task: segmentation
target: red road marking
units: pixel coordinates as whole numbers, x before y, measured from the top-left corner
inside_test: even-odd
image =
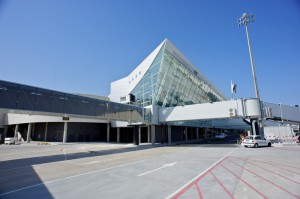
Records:
[[[223,189],[230,197],[230,198],[234,199],[234,197],[226,188],[223,184],[224,183],[220,183],[222,182],[211,172],[210,171],[211,174],[217,181]]]
[[[203,199],[203,197],[198,184],[196,182],[196,187],[198,194],[199,198],[202,199]]]
[[[295,167],[288,165],[273,163],[267,162],[259,160],[251,160],[257,162],[262,162],[268,164],[275,165],[273,164],[279,165],[285,167],[289,167],[295,169],[300,169],[299,167]],[[245,160],[249,160],[245,158],[240,158],[232,156],[229,157],[236,158],[243,160],[241,159]]]
[[[286,177],[282,175],[269,170],[264,168],[260,166],[245,160],[241,160],[246,162],[247,162],[247,163],[255,166],[267,171],[273,174],[275,174],[281,177],[291,181],[300,185],[300,183],[291,179]]]
[[[267,182],[268,182],[282,190],[290,194],[299,199],[300,199],[300,196],[298,196],[292,193],[280,186],[268,180],[254,172],[248,169],[247,168],[240,165],[236,163],[229,160],[228,161],[246,170],[251,173]]]
[[[283,170],[288,171],[295,174],[300,175],[300,173],[298,173],[294,171],[293,171],[280,167],[281,166],[286,167],[290,167],[296,169],[300,169],[300,168],[290,166],[278,164],[277,165],[281,165],[280,166],[276,166],[276,165],[275,163],[266,162],[258,160],[253,160],[251,161],[257,162],[261,162],[265,164],[272,165],[274,167],[276,167]],[[247,159],[243,158],[233,157],[241,160],[247,161]]]
[[[260,192],[251,185],[237,175],[235,174],[227,168],[225,167],[226,166],[220,165],[233,175],[237,178],[243,182],[249,187],[252,189],[261,196],[266,199],[267,199],[267,196],[266,196]]]
[[[285,148],[273,147],[272,148],[279,150],[292,151],[300,151],[300,150],[295,148],[289,149]]]
[[[260,162],[271,165],[281,168],[281,167],[275,165],[285,166],[283,167],[288,167],[296,169],[300,169],[300,168],[291,166],[278,164],[272,163],[261,161],[256,160],[254,161]]]
[[[177,199],[182,195],[194,185],[196,184],[205,176],[212,170],[222,163],[222,162],[228,158],[228,156],[225,157],[225,158],[209,169],[204,173],[189,184],[176,194],[171,198],[173,199]]]

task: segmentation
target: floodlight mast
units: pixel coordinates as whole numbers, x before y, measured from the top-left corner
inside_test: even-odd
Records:
[[[245,25],[247,38],[249,51],[251,64],[252,68],[252,72],[254,83],[255,92],[256,98],[260,99],[258,87],[257,83],[256,74],[255,70],[253,57],[252,54],[252,50],[250,42],[249,31],[248,33],[248,28],[247,24],[250,22],[254,22],[254,15],[252,14],[247,15],[249,14],[244,13],[241,18],[238,19],[238,25],[239,27],[243,25]]]
[[[259,101],[260,104],[260,99],[258,87],[257,82],[256,75],[252,53],[252,47],[251,49],[250,39],[249,35],[248,28],[247,24],[250,22],[254,22],[254,16],[253,14],[249,14],[243,13],[242,17],[238,19],[238,25],[239,27],[243,25],[245,25],[246,30],[246,34],[247,38],[249,51],[251,64],[252,68],[252,72],[254,83],[255,93],[256,97]],[[263,126],[264,126],[262,118],[262,110],[260,106],[260,115],[257,122],[259,123],[261,134],[264,135],[264,133]],[[256,131],[255,125],[251,125],[253,126],[251,127],[255,129],[254,131],[255,135],[257,133]]]

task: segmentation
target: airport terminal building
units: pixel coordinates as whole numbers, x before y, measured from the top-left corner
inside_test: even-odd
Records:
[[[126,77],[111,83],[111,93],[109,97],[112,101],[123,103],[126,99],[125,96],[132,94],[135,98],[137,105],[141,107],[146,107],[150,105],[155,105],[163,107],[169,107],[178,106],[201,103],[206,103],[226,100],[226,98],[202,73],[168,40],[166,39],[137,67]]]
[[[103,141],[108,142],[161,143],[184,142],[212,138],[216,132],[225,132],[229,134],[237,134],[252,127],[252,121],[256,118],[261,117],[261,111],[262,105],[258,99],[238,100],[227,101],[226,97],[166,38],[152,53],[148,56],[126,77],[111,83],[111,91],[109,96],[104,98],[88,95],[71,94],[4,81],[0,81],[0,127],[1,141],[5,137],[14,137],[21,141],[74,142],[94,142]],[[296,123],[300,121],[299,107],[285,107],[267,104],[265,108],[281,111],[267,116],[272,119],[281,115],[281,119],[289,120]],[[282,110],[286,110],[291,114],[285,113],[286,119],[282,117]]]

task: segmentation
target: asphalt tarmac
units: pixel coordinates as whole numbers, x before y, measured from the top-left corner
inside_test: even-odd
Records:
[[[258,148],[245,148],[233,143],[227,144],[220,142],[211,143],[171,145],[157,145],[153,146],[148,144],[137,146],[130,144],[91,143],[71,144],[62,144],[40,145],[34,143],[11,146],[0,145],[0,198],[130,198],[281,198],[300,198],[300,149],[299,145],[284,146],[280,145]]]

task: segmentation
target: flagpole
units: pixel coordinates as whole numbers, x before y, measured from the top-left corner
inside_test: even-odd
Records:
[[[232,79],[231,81],[231,100],[233,100],[233,94],[232,83]]]

